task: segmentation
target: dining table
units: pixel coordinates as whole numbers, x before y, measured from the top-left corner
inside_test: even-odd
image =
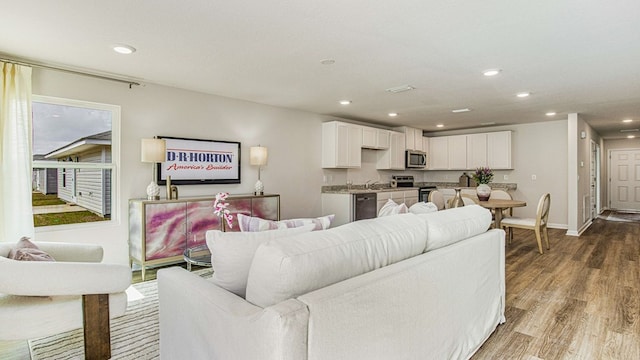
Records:
[[[494,210],[495,216],[495,228],[500,228],[500,226],[502,219],[503,210],[511,208],[520,207],[526,206],[526,202],[521,200],[505,199],[491,199],[491,198],[485,201],[478,201],[479,205],[485,208]]]

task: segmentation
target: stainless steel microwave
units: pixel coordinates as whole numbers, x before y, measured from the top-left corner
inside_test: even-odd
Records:
[[[421,151],[407,150],[406,153],[406,159],[405,168],[424,168],[426,165],[426,153]]]

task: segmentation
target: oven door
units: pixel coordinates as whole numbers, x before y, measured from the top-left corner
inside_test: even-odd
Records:
[[[436,187],[422,187],[420,188],[419,189],[419,201],[422,202],[428,202],[428,197],[430,192],[437,189]]]

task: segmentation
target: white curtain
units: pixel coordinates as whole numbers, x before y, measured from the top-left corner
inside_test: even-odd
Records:
[[[31,98],[31,68],[26,66],[0,62],[0,197],[0,242],[17,242],[21,236],[34,236],[34,229],[31,199],[32,195],[31,181],[32,177],[32,154],[31,137],[32,121]]]

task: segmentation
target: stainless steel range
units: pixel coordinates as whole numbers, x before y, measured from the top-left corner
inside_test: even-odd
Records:
[[[414,187],[414,177],[411,175],[392,175],[392,180],[394,180],[396,184],[397,187]]]

